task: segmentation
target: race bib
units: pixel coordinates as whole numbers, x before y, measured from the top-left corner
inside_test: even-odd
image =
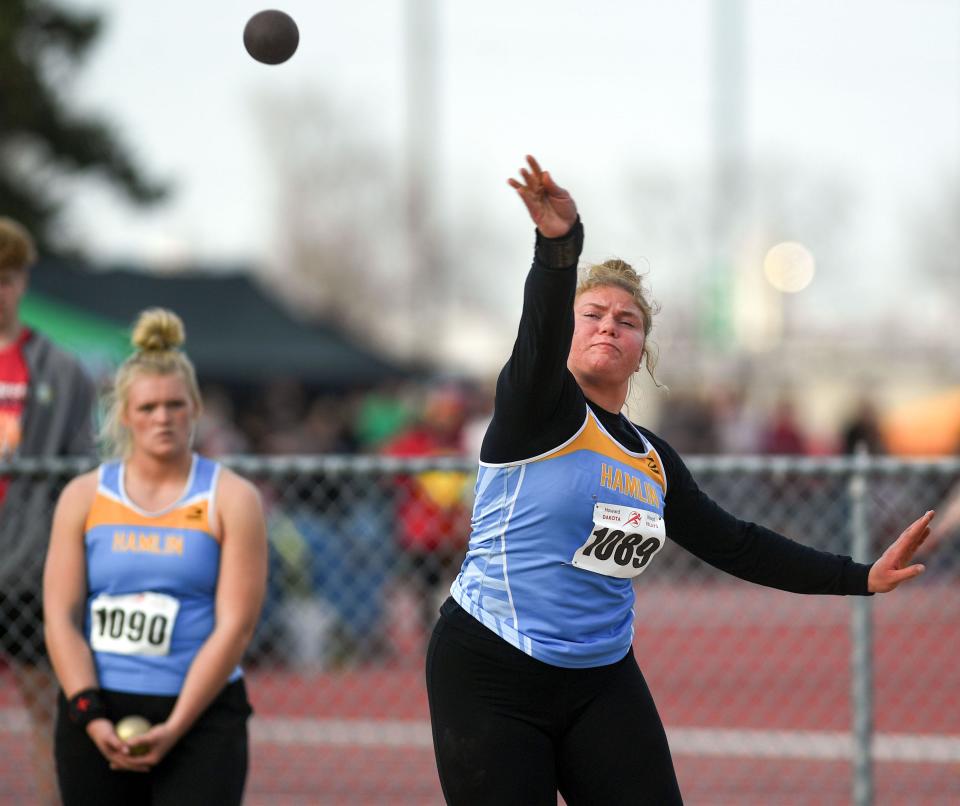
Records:
[[[666,538],[663,518],[656,513],[628,506],[599,503],[594,506],[593,529],[586,541],[575,553],[572,560],[573,566],[611,577],[630,578],[637,576],[644,571],[655,554],[662,548]]]
[[[172,633],[180,605],[179,600],[169,595],[148,592],[116,596],[100,595],[91,602],[91,628],[90,645],[96,651],[130,655],[163,656],[169,654]]]

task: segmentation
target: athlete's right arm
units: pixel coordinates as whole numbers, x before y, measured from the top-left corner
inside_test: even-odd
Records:
[[[97,471],[92,471],[74,479],[64,488],[55,509],[43,580],[44,635],[49,655],[58,681],[68,700],[76,694],[89,688],[99,688],[91,650],[83,634],[83,627],[87,594],[84,525],[97,488]],[[113,768],[135,769],[123,742],[117,737],[110,719],[93,719],[87,726],[87,732]]]
[[[512,353],[498,378],[494,418],[484,440],[481,458],[485,461],[497,463],[529,458],[562,443],[581,425],[585,414],[585,403],[576,383],[566,366],[573,332],[573,302],[576,286],[576,267],[583,241],[583,231],[572,196],[555,183],[533,158],[527,157],[531,170],[521,169],[522,182],[509,180],[526,206],[532,220],[537,226],[535,259],[525,284],[521,319]]]
[[[53,520],[43,579],[44,631],[50,658],[57,678],[67,698],[85,689],[98,687],[98,682],[90,648],[83,635],[84,610],[87,596],[84,526],[97,486],[96,470],[74,479],[65,487],[57,503]]]

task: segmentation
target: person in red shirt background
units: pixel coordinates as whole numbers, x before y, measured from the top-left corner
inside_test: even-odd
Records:
[[[803,455],[808,453],[807,440],[797,419],[793,402],[788,396],[784,395],[777,400],[769,421],[764,430],[761,437],[761,448],[763,453],[774,455]]]
[[[56,347],[43,335],[25,326],[20,319],[20,304],[28,285],[30,268],[36,259],[36,251],[30,234],[14,220],[0,216],[0,461],[24,457],[94,455],[93,419],[95,388],[76,359]],[[32,723],[32,742],[35,778],[40,802],[57,803],[52,758],[52,730],[56,688],[43,640],[41,578],[54,503],[60,486],[55,478],[22,476],[0,477],[0,651],[11,668]]]
[[[17,338],[8,344],[0,346],[0,457],[9,457],[15,454],[20,443],[21,431],[20,425],[26,401],[29,372],[23,353],[23,346],[31,332],[24,327]],[[12,272],[0,270],[0,327],[5,318],[5,310],[9,305],[9,301],[16,296],[17,279]],[[0,504],[4,499],[8,482],[6,478],[0,476]]]
[[[470,529],[472,477],[460,471],[432,470],[401,478],[396,494],[397,545],[409,564],[412,577],[418,586],[422,623],[426,632],[431,628],[438,615],[440,587],[463,555]],[[421,415],[415,423],[392,438],[381,450],[385,455],[403,457],[462,456],[465,449],[465,426],[468,414],[467,401],[462,390],[453,384],[435,387],[427,392]]]

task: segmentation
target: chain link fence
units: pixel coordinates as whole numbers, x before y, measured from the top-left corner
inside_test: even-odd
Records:
[[[960,800],[960,534],[925,556],[927,575],[890,595],[869,598],[802,597],[733,580],[668,543],[654,572],[638,578],[635,650],[667,727],[685,800],[693,804],[945,804]],[[267,513],[270,543],[270,584],[261,620],[244,664],[255,715],[251,722],[252,756],[246,801],[251,804],[439,804],[442,800],[434,765],[423,675],[425,640],[466,547],[475,464],[466,460],[363,457],[242,458],[228,463],[260,487]],[[688,463],[703,488],[726,509],[819,548],[873,559],[914,517],[941,504],[960,479],[960,461],[910,462],[888,459],[692,458]],[[29,670],[39,663],[30,608],[8,608],[3,621],[9,649],[0,669],[0,802],[40,803],[31,748]],[[57,488],[84,466],[67,461],[21,462],[0,466],[2,474],[26,475]]]

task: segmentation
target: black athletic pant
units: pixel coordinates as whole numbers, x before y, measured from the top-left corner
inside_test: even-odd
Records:
[[[237,806],[241,803],[248,763],[247,720],[251,712],[242,678],[227,685],[164,759],[148,773],[110,770],[108,763],[84,729],[72,724],[66,715],[66,703],[61,691],[55,733],[55,756],[58,781],[65,806]],[[104,690],[103,694],[110,719],[115,722],[127,715],[141,715],[154,724],[165,720],[172,710],[177,697],[133,694]]]
[[[445,800],[452,806],[556,806],[558,789],[569,806],[638,806],[642,804],[669,806],[682,802],[665,733],[652,698],[632,653],[612,665],[583,669],[560,668],[532,659],[486,628],[449,598],[444,604],[427,652],[426,676],[436,757]]]

